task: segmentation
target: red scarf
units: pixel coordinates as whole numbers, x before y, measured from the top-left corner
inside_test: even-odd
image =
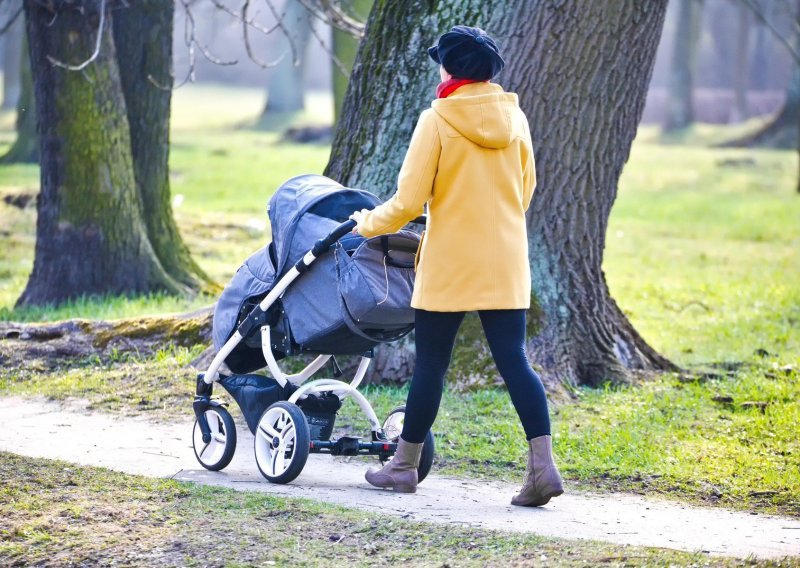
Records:
[[[481,81],[467,79],[463,79],[452,77],[452,78],[439,84],[436,89],[437,98],[445,98],[447,97],[460,87],[466,84],[481,82]]]

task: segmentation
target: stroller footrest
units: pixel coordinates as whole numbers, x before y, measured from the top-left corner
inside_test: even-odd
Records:
[[[377,455],[387,459],[395,453],[397,445],[396,443],[380,441],[366,442],[362,442],[359,438],[349,437],[343,437],[337,440],[312,440],[310,444],[310,453],[327,453],[336,456]]]

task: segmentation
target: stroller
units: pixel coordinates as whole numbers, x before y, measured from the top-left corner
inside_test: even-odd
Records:
[[[365,376],[376,345],[400,339],[412,331],[415,316],[410,306],[419,236],[411,230],[370,238],[350,234],[356,223],[348,218],[353,211],[374,208],[381,200],[366,191],[346,188],[322,175],[302,175],[285,182],[275,193],[267,206],[274,240],[246,260],[222,293],[215,307],[212,336],[217,353],[206,372],[198,375],[194,409],[193,447],[197,459],[204,468],[217,472],[229,464],[236,449],[236,430],[232,416],[221,402],[212,399],[213,383],[219,383],[237,403],[254,438],[255,461],[261,474],[272,483],[289,483],[301,473],[310,453],[326,453],[336,456],[375,455],[384,462],[395,453],[404,417],[404,406],[393,409],[382,424],[367,400],[357,389]],[[349,435],[331,439],[338,409],[349,396],[360,406],[371,426],[371,440]],[[282,371],[277,361],[302,354],[318,355],[304,369],[292,375]],[[338,379],[343,375],[335,356],[361,355],[354,378],[348,383]],[[418,470],[420,481],[429,473],[434,457],[434,440],[428,432]],[[334,378],[309,379],[328,365]],[[234,374],[218,373],[223,361]],[[253,372],[267,367],[270,377]],[[413,222],[425,223],[424,216]]]

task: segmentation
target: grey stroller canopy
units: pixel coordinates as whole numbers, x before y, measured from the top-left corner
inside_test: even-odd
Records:
[[[270,308],[267,323],[271,328],[271,347],[276,359],[301,353],[343,355],[362,354],[379,343],[398,339],[413,330],[414,315],[410,303],[414,279],[414,262],[419,240],[417,233],[402,231],[398,233],[366,239],[356,235],[345,236],[312,264],[309,270],[289,286],[279,301]],[[303,175],[287,180],[269,200],[268,212],[272,230],[272,242],[249,257],[239,269],[221,295],[216,305],[213,323],[213,338],[215,349],[219,350],[254,306],[268,293],[275,282],[297,263],[315,244],[345,221],[355,210],[375,208],[382,200],[367,191],[347,188],[328,178],[318,175]],[[260,334],[255,333],[239,344],[227,358],[226,362],[234,373],[248,373],[265,366]]]

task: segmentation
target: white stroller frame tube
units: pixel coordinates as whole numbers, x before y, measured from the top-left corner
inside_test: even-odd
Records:
[[[332,355],[320,355],[315,359],[304,369],[300,373],[289,375],[282,372],[275,358],[271,348],[271,337],[270,326],[261,326],[262,351],[268,367],[274,379],[283,387],[289,382],[295,385],[300,385],[325,365]]]
[[[306,384],[297,389],[287,401],[295,404],[307,395],[325,392],[332,392],[342,399],[351,395],[359,405],[369,421],[372,431],[378,432],[382,427],[374,411],[368,401],[357,389],[366,374],[371,360],[367,357],[362,357],[352,382],[348,383],[334,379],[319,379]],[[262,326],[261,330],[262,340],[262,351],[273,378],[283,386],[290,382],[295,385],[300,385],[325,365],[332,355],[320,355],[299,373],[291,375],[284,374],[279,367],[271,348],[270,331],[270,326]]]
[[[297,389],[289,398],[289,402],[295,403],[307,395],[325,392],[331,392],[343,399],[347,396],[352,396],[367,417],[373,432],[378,432],[382,430],[382,426],[369,402],[357,389],[365,375],[370,363],[370,358],[362,357],[355,375],[353,379],[349,384],[335,379],[319,379],[306,384]]]
[[[222,347],[213,360],[211,364],[205,373],[203,380],[207,385],[220,379],[218,372],[220,367],[226,358],[241,341],[243,338],[238,329]],[[266,311],[284,292],[288,287],[301,273],[297,266],[293,266],[284,277],[281,278],[275,286],[260,303],[259,307],[262,311]],[[302,259],[303,264],[308,268],[317,258],[310,250]]]

